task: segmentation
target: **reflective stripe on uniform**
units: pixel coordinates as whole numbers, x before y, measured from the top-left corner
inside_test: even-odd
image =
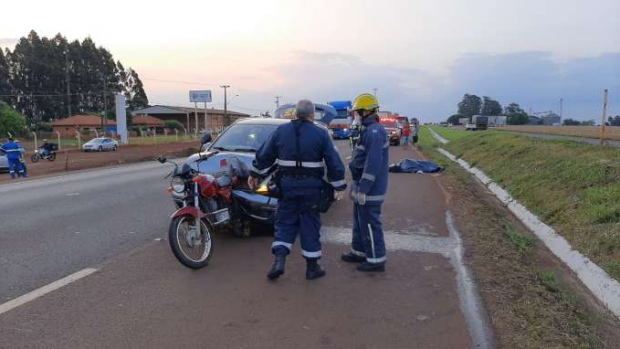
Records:
[[[360,178],[365,179],[366,179],[370,181],[375,181],[376,177],[377,176],[367,173],[363,173],[362,177]]]
[[[372,263],[384,263],[386,260],[386,256],[379,258],[367,258],[367,262]]]
[[[291,243],[287,243],[282,241],[274,241],[272,244],[272,249],[278,246],[282,246],[286,248],[290,251],[292,246],[292,244]]]
[[[302,250],[302,254],[304,257],[311,258],[318,258],[322,256],[322,252],[320,251],[313,252],[309,252],[304,250]]]
[[[389,141],[387,142],[383,145],[383,148],[388,148],[390,145]]]
[[[267,169],[260,170],[253,166],[252,165],[251,171],[259,174],[264,174],[268,172],[269,171],[271,167],[265,168]]]
[[[373,257],[372,259],[376,259],[375,245],[374,242],[374,235],[370,224],[367,224],[369,232],[370,242],[371,240],[371,246]]]
[[[301,162],[301,167],[310,168],[321,168],[324,166],[323,162]],[[296,167],[297,165],[296,161],[288,160],[277,159],[277,164],[281,166],[292,167]]]
[[[366,201],[383,201],[385,199],[385,195],[376,195],[372,196],[368,195],[366,197]]]
[[[363,145],[359,145],[355,148],[357,149],[365,151],[365,147]]]
[[[354,255],[361,257],[366,257],[366,254],[364,252],[360,252],[353,249],[352,248],[350,252]]]
[[[346,181],[344,178],[343,180],[335,181],[330,182],[330,184],[334,187],[339,187],[345,185],[346,185]]]

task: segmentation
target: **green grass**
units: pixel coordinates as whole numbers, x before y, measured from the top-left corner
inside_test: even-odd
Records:
[[[560,288],[556,273],[554,271],[548,270],[544,270],[539,272],[538,277],[540,282],[548,291],[553,292],[555,293],[560,291]]]
[[[506,234],[508,238],[515,246],[518,250],[525,253],[530,253],[531,247],[535,245],[536,241],[533,237],[520,233],[515,228],[514,226],[506,226]]]
[[[468,132],[461,128],[453,127],[445,127],[431,126],[433,130],[444,138],[450,141],[456,141],[466,137],[475,132]]]
[[[489,130],[482,132],[469,132],[436,127],[435,131],[452,141],[443,148],[481,169],[512,195],[568,240],[572,246],[589,257],[603,268],[613,277],[620,280],[620,147],[598,146],[568,140],[547,140]],[[437,146],[436,142],[425,140],[423,127],[421,138],[422,146],[431,147]]]

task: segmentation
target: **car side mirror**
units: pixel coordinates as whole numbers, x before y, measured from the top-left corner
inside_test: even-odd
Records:
[[[211,142],[212,141],[212,137],[210,133],[205,133],[201,140],[201,144],[205,145],[206,144]]]
[[[157,159],[158,162],[162,163],[162,164],[166,162],[168,160],[165,157],[161,156],[160,155]]]

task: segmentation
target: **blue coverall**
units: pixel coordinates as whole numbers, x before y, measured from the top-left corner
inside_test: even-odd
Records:
[[[300,233],[302,255],[308,259],[319,259],[321,255],[320,230],[321,224],[318,206],[325,170],[327,170],[327,179],[334,189],[340,191],[346,189],[345,168],[327,130],[309,121],[294,120],[289,123],[281,125],[275,131],[258,150],[251,171],[252,177],[259,177],[267,173],[276,163],[281,176],[279,189],[281,194],[278,203],[275,220],[275,238],[272,244],[272,254],[277,255],[288,255],[298,233]],[[300,154],[298,159],[296,137],[298,136]]]
[[[17,176],[25,176],[25,172],[20,161],[21,153],[25,150],[19,145],[15,141],[10,141],[1,146],[3,151],[7,154],[7,158],[9,167],[9,171],[11,178],[15,178],[17,173]]]
[[[385,198],[388,182],[389,144],[386,131],[379,123],[377,114],[367,117],[362,120],[363,127],[360,142],[354,150],[349,167],[352,175],[351,198],[354,202],[352,247],[351,252],[358,256],[365,257],[368,263],[386,263],[386,253],[381,218],[381,206]],[[365,195],[365,203],[361,204],[354,194],[356,191]]]

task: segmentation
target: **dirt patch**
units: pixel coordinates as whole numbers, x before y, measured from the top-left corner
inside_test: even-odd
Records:
[[[59,152],[55,161],[39,160],[36,164],[30,161],[30,154],[26,154],[27,162],[27,166],[29,177],[38,177],[65,172],[131,163],[153,160],[160,155],[170,157],[187,156],[197,151],[198,142],[193,141],[191,142],[186,142],[146,145],[140,145],[122,146],[117,151],[99,152],[90,152],[86,153],[75,149]],[[9,173],[0,175],[0,183],[10,181]]]
[[[500,346],[506,348],[618,348],[620,344],[620,322],[607,312],[559,260],[505,208],[468,174],[452,165],[442,177],[438,178],[451,197],[451,207],[466,247],[466,259],[473,272]]]

